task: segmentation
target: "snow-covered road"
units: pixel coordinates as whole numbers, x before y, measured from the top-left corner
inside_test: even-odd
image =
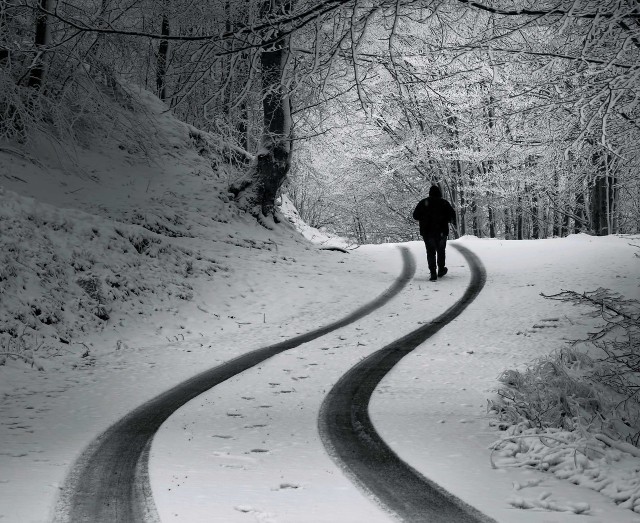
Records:
[[[368,408],[371,396],[378,385],[399,361],[459,316],[476,298],[485,284],[486,274],[483,264],[472,251],[455,243],[454,248],[463,255],[471,270],[471,279],[462,297],[433,320],[375,352],[350,369],[329,392],[321,407],[319,421],[320,434],[329,453],[354,482],[376,497],[380,504],[403,521],[419,523],[451,522],[470,523],[495,522],[428,479],[398,457],[377,432],[370,419]]]
[[[415,261],[405,246],[401,250],[404,263],[402,271],[394,283],[378,297],[345,317],[322,327],[284,341],[246,353],[189,379],[154,398],[125,416],[92,442],[73,467],[63,488],[54,519],[60,522],[86,521],[134,523],[140,521],[156,521],[158,517],[149,486],[148,464],[149,450],[152,439],[161,424],[180,407],[210,389],[276,355],[319,338],[359,320],[389,301],[403,289],[415,273]]]
[[[393,451],[424,475],[501,523],[637,522],[640,518],[612,503],[599,493],[573,486],[541,472],[517,469],[491,469],[489,445],[501,436],[498,430],[489,426],[486,403],[501,371],[545,354],[560,345],[557,340],[580,336],[587,323],[572,306],[544,301],[538,293],[575,285],[575,277],[583,278],[579,288],[592,288],[597,280],[613,288],[637,285],[626,280],[635,261],[622,240],[610,239],[606,245],[594,246],[587,236],[540,242],[463,241],[487,264],[488,286],[462,316],[402,361],[375,391],[369,411],[374,425]],[[150,464],[152,488],[161,516],[170,521],[292,523],[296,522],[386,523],[395,519],[337,469],[324,450],[315,425],[325,395],[349,368],[395,339],[427,323],[462,297],[470,275],[462,257],[453,249],[448,249],[450,273],[435,284],[428,282],[422,243],[408,244],[420,262],[417,275],[399,297],[365,318],[331,335],[282,354],[230,380],[182,408],[163,425],[154,441]],[[560,504],[589,503],[588,515],[543,510],[518,510],[510,502],[515,499],[549,495]],[[608,277],[593,276],[598,261],[593,255],[607,249],[617,261]],[[383,247],[374,249],[380,267],[391,266],[393,253]],[[558,328],[533,328],[541,319],[560,317]]]
[[[563,340],[583,336],[593,323],[578,307],[542,299],[539,294],[571,288],[581,291],[603,286],[638,298],[640,278],[633,249],[626,238],[594,238],[584,235],[532,242],[464,239],[459,242],[477,253],[487,268],[487,286],[465,313],[401,361],[374,391],[369,412],[374,426],[394,452],[420,472],[500,523],[632,523],[640,518],[599,493],[534,470],[491,467],[489,445],[502,434],[490,425],[485,405],[502,370],[519,366],[560,346]],[[449,249],[449,274],[435,284],[428,282],[422,243],[405,244],[419,261],[416,275],[400,294],[373,313],[330,334],[280,354],[228,380],[180,408],[161,427],[153,442],[149,466],[153,497],[162,521],[260,523],[389,523],[393,518],[350,482],[325,452],[317,431],[317,418],[324,396],[349,368],[399,337],[427,323],[460,298],[469,280],[469,269],[455,249]],[[169,344],[149,335],[154,329],[145,324],[126,338],[131,349],[105,351],[92,369],[40,374],[15,366],[4,374],[5,399],[0,420],[0,520],[14,523],[51,521],[53,508],[68,469],[86,444],[127,412],[186,379],[245,352],[308,331],[313,317],[331,323],[384,291],[401,270],[401,258],[395,245],[361,247],[350,255],[323,253],[298,254],[287,292],[278,295],[267,274],[252,273],[252,280],[263,282],[264,294],[247,294],[266,314],[266,322],[235,324],[233,319],[202,324],[181,310],[171,322],[184,324],[186,336]],[[586,502],[591,509],[584,515],[540,509],[520,510],[512,503],[543,498],[562,506]],[[202,291],[194,301],[216,303]],[[296,321],[296,303],[304,304],[304,315]],[[247,317],[248,310],[236,308],[235,319]]]
[[[252,351],[187,380],[136,409],[117,422],[91,444],[73,467],[60,497],[55,520],[61,522],[88,521],[133,523],[139,521],[155,521],[159,519],[149,485],[148,462],[151,441],[158,428],[180,407],[212,388],[278,354],[310,342],[363,318],[388,302],[402,290],[415,273],[415,261],[406,247],[402,247],[404,266],[399,278],[379,297],[336,322],[273,345]],[[320,413],[320,432],[325,445],[339,465],[347,470],[353,480],[375,496],[380,504],[406,521],[462,521],[477,522],[490,520],[422,476],[395,455],[377,434],[368,417],[368,402],[371,394],[379,382],[399,360],[437,332],[461,313],[476,297],[484,285],[486,275],[480,260],[465,247],[455,245],[472,268],[472,278],[463,296],[433,321],[417,329],[366,358],[348,372],[329,392]]]

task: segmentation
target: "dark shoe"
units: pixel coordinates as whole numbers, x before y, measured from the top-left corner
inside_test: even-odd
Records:
[[[442,277],[447,274],[448,270],[447,266],[439,269],[437,275],[438,277]]]
[[[435,271],[430,273],[430,281],[437,281],[437,275]]]

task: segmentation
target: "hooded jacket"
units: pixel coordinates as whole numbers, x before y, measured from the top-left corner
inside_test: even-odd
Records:
[[[419,221],[420,233],[423,237],[437,237],[448,236],[449,230],[449,223],[456,224],[456,216],[453,208],[450,203],[442,198],[440,189],[436,186],[432,186],[429,192],[429,196],[418,203],[413,213],[413,218]]]

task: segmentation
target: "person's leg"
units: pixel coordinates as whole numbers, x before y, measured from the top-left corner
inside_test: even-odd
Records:
[[[447,237],[445,236],[438,239],[437,242],[437,256],[438,276],[443,276],[447,272],[446,263],[446,249]]]
[[[427,261],[429,270],[432,276],[436,274],[436,268],[437,244],[438,239],[426,236],[423,238],[425,243],[427,255]]]

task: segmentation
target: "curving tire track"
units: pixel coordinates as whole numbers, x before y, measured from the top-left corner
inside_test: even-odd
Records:
[[[153,436],[165,420],[187,402],[213,387],[277,354],[313,340],[362,318],[387,302],[400,292],[412,278],[416,268],[414,260],[406,247],[402,247],[403,269],[400,275],[390,287],[378,297],[340,320],[304,334],[245,354],[195,376],[156,397],[132,411],[109,428],[91,443],[74,464],[66,480],[55,508],[54,521],[58,523],[68,522],[115,523],[135,523],[160,521],[151,494],[148,473],[148,455]]]
[[[368,414],[368,406],[371,395],[378,384],[398,361],[458,316],[477,296],[485,284],[486,274],[483,264],[473,252],[457,244],[450,244],[464,256],[471,269],[471,280],[463,296],[447,310],[432,321],[386,346],[363,360],[349,370],[330,391],[322,404],[318,422],[321,438],[325,447],[334,460],[361,489],[373,495],[382,506],[404,522],[455,523],[486,523],[494,521],[425,477],[397,456],[377,433]]]

